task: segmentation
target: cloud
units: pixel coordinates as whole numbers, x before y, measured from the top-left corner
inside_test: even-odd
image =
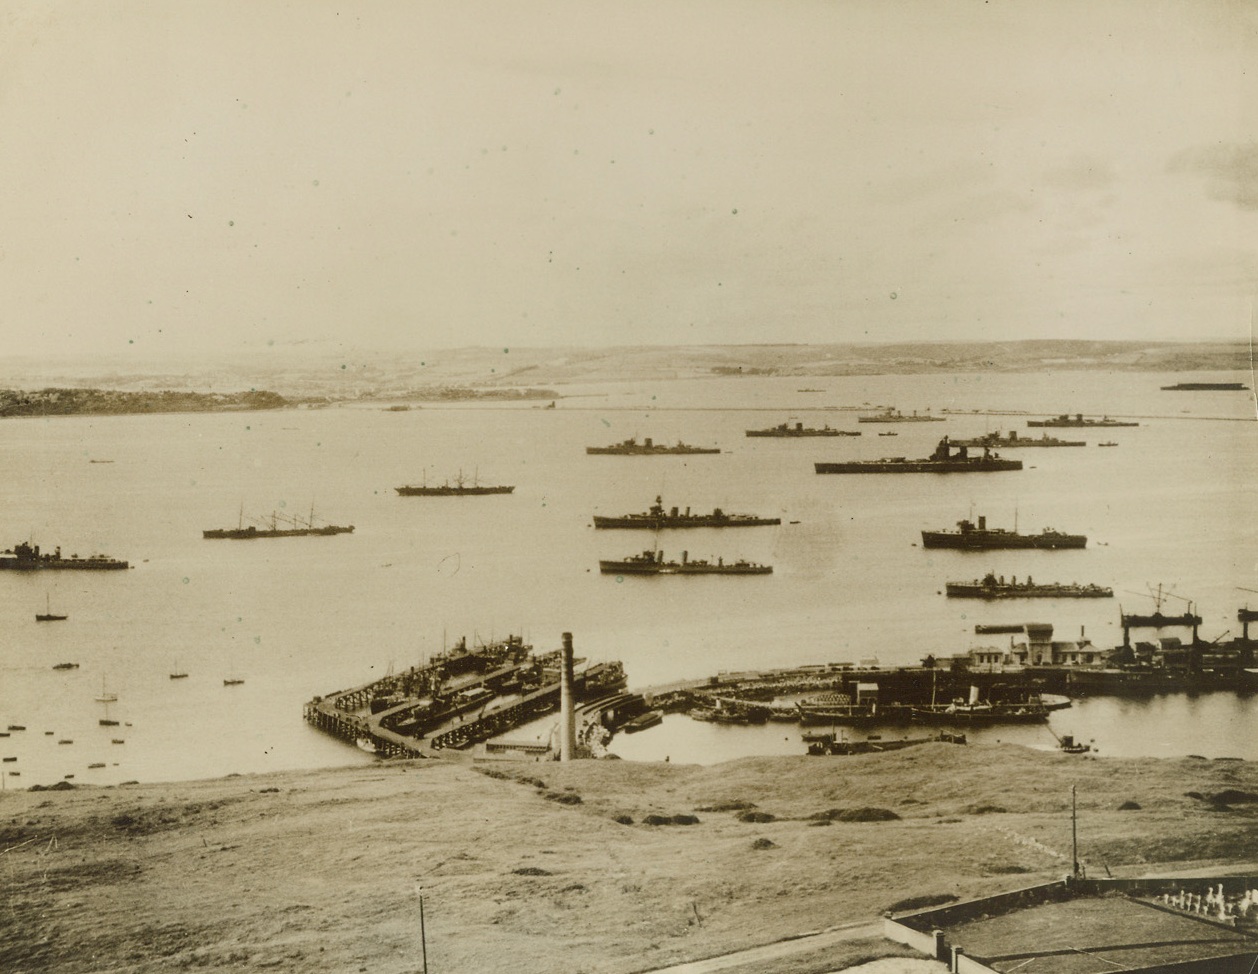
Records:
[[[1185,150],[1172,157],[1168,167],[1170,171],[1200,174],[1206,176],[1206,193],[1212,199],[1233,203],[1245,210],[1258,210],[1258,143],[1203,146]]]

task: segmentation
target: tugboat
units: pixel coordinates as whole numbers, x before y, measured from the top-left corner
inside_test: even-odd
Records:
[[[1083,535],[1073,535],[1046,528],[1037,535],[1019,534],[1016,529],[1012,531],[1002,528],[988,529],[985,516],[979,516],[977,526],[967,519],[957,522],[958,531],[921,531],[923,548],[975,550],[1004,549],[1083,549],[1088,539]]]
[[[1018,431],[1011,431],[1003,437],[999,432],[990,433],[983,436],[966,440],[954,440],[954,445],[972,447],[1000,447],[1009,448],[1032,447],[1086,447],[1086,441],[1061,440],[1043,433],[1039,438],[1019,437]]]
[[[36,622],[63,621],[69,617],[64,614],[55,614],[51,613],[50,602],[50,595],[46,594],[46,613],[36,613]]]
[[[709,514],[692,514],[688,506],[684,512],[673,506],[667,513],[662,505],[662,498],[658,495],[648,512],[621,516],[594,516],[593,521],[595,529],[636,529],[689,528],[708,527],[715,528],[749,526],[780,525],[781,518],[764,518],[746,514],[728,514],[717,508]]]
[[[833,463],[819,462],[814,464],[816,474],[895,473],[941,473],[1009,471],[1022,469],[1022,460],[1005,460],[985,447],[981,455],[970,456],[967,447],[953,444],[946,435],[939,442],[931,457],[912,460],[902,457],[886,458],[879,460],[853,461]]]
[[[1099,419],[1095,418],[1085,417],[1080,413],[1073,415],[1063,414],[1054,418],[1043,420],[1027,420],[1028,427],[1047,427],[1070,428],[1099,427],[1139,427],[1139,422],[1130,422],[1111,419],[1106,415]]]
[[[675,455],[718,454],[722,451],[718,448],[706,448],[687,445],[680,441],[674,446],[655,444],[649,436],[640,445],[634,436],[619,443],[604,447],[586,447],[586,454],[607,455]]]
[[[664,561],[664,553],[647,550],[638,555],[629,556],[622,560],[599,560],[600,572],[604,574],[635,575],[689,575],[710,574],[733,575],[759,575],[772,573],[772,566],[753,563],[741,559],[726,564],[721,557],[715,562],[703,560],[690,560],[687,552],[683,551],[681,562]]]
[[[914,422],[940,422],[945,421],[945,417],[935,416],[927,414],[918,414],[915,410],[912,414],[906,415],[896,409],[888,408],[884,411],[876,414],[858,416],[858,423],[891,423]]]
[[[478,478],[474,477],[472,483],[467,483],[461,471],[452,485],[448,480],[442,485],[429,487],[426,483],[416,486],[406,486],[396,487],[395,491],[402,496],[476,496],[498,494],[511,494],[514,490],[516,485],[479,485]]]
[[[304,520],[274,511],[268,518],[260,519],[261,524],[243,525],[243,509],[236,529],[209,529],[203,531],[203,539],[249,539],[306,536],[327,536],[354,532],[354,525],[344,526],[330,525],[316,526],[313,507],[312,506],[310,517]]]
[[[831,428],[828,424],[820,428],[805,428],[802,423],[797,422],[793,426],[788,423],[783,423],[770,428],[744,431],[747,437],[824,437],[847,436],[861,436],[861,432],[842,430]]]
[[[969,582],[948,582],[945,586],[947,597],[994,599],[1016,598],[1113,598],[1113,589],[1093,584],[1034,583],[1029,575],[1022,583],[1012,576],[1006,583],[1005,578],[989,572],[982,579]]]
[[[72,554],[69,558],[62,557],[60,545],[51,553],[41,552],[40,546],[23,542],[17,544],[11,549],[0,552],[0,570],[118,570],[129,568],[128,561],[114,559],[101,555],[93,555],[84,559]]]

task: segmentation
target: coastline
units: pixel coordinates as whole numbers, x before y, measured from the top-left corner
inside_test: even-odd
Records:
[[[939,743],[887,754],[840,758],[749,758],[709,767],[605,760],[570,763],[407,761],[320,771],[293,771],[185,782],[0,794],[0,849],[5,849],[10,935],[0,942],[0,966],[9,971],[161,971],[202,966],[297,971],[315,959],[324,970],[412,971],[417,969],[419,895],[424,897],[427,947],[434,969],[524,973],[566,969],[631,974],[879,917],[900,902],[923,896],[970,897],[1060,876],[1069,869],[1069,790],[1079,787],[1080,857],[1095,873],[1134,874],[1257,860],[1258,763],[1215,760],[1081,758],[1006,745],[956,747]],[[899,817],[884,821],[841,821],[836,811],[879,807]],[[698,819],[691,824],[645,825],[649,815]],[[860,948],[893,955],[897,949],[878,941]]]

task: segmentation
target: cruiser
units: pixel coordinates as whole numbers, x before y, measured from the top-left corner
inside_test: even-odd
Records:
[[[1029,575],[1022,583],[1012,576],[1007,582],[1004,577],[989,572],[982,579],[969,582],[946,582],[946,597],[994,599],[1018,598],[1113,598],[1113,589],[1093,584],[1034,583]]]
[[[889,423],[912,422],[940,422],[945,421],[945,417],[935,416],[927,414],[918,414],[915,410],[912,414],[906,415],[896,409],[888,408],[884,411],[876,414],[858,416],[858,423]]]
[[[847,436],[861,436],[860,432],[842,430],[831,428],[828,424],[820,428],[805,428],[802,423],[797,422],[793,426],[788,423],[783,423],[770,428],[744,431],[747,437],[824,437]]]
[[[1084,417],[1080,412],[1073,416],[1063,414],[1054,418],[1042,420],[1027,420],[1028,427],[1055,427],[1064,428],[1101,427],[1139,427],[1139,422],[1129,422],[1112,419],[1107,416],[1099,418]]]
[[[1066,534],[1046,527],[1037,535],[1022,534],[1002,528],[987,528],[985,517],[979,516],[977,525],[967,519],[957,522],[958,531],[922,531],[922,548],[942,548],[972,550],[1005,549],[1080,549],[1086,546],[1087,536]]]
[[[770,574],[773,567],[741,560],[725,563],[720,557],[715,563],[704,560],[690,560],[687,552],[683,551],[681,562],[665,562],[663,553],[647,550],[638,555],[634,555],[618,561],[600,560],[600,572],[604,574],[663,575],[697,574],[747,575]]]
[[[1011,431],[1003,437],[999,432],[990,433],[981,437],[965,440],[954,440],[954,445],[979,448],[988,447],[1018,448],[1023,447],[1086,447],[1086,441],[1063,440],[1043,434],[1038,438],[1020,437],[1017,431]]]
[[[719,508],[708,514],[692,514],[688,506],[683,513],[673,506],[667,513],[662,505],[661,497],[657,496],[648,512],[621,516],[594,516],[593,520],[595,529],[647,529],[711,527],[716,528],[746,526],[779,525],[781,518],[764,518],[746,514],[727,514]]]
[[[1003,459],[984,446],[982,455],[970,456],[967,447],[953,444],[946,435],[939,442],[933,454],[928,458],[910,460],[903,457],[887,458],[879,460],[836,462],[819,462],[814,464],[816,474],[889,473],[939,473],[1008,471],[1022,469],[1022,461]]]
[[[309,536],[325,536],[354,532],[354,525],[344,526],[331,525],[315,526],[313,508],[310,517],[305,520],[274,512],[267,518],[259,519],[260,524],[243,525],[243,513],[236,529],[213,529],[203,530],[203,539],[246,539]]]
[[[721,452],[719,448],[705,448],[687,445],[679,441],[675,446],[655,444],[649,436],[641,444],[633,437],[619,443],[604,447],[586,447],[586,454],[609,455],[672,455],[717,454]]]
[[[130,566],[127,561],[113,559],[103,555],[94,555],[84,558],[74,555],[62,557],[60,545],[51,553],[41,552],[40,546],[22,542],[7,550],[0,552],[0,570],[115,570],[126,569]]]

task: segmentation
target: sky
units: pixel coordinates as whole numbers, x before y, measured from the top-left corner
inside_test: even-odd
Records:
[[[1098,0],[619,0],[357,0],[118,0],[105,4],[0,0],[0,354],[176,357],[325,343],[403,350],[440,347],[1101,338],[1149,340],[1248,339],[1258,270],[1258,6],[1247,2]]]

